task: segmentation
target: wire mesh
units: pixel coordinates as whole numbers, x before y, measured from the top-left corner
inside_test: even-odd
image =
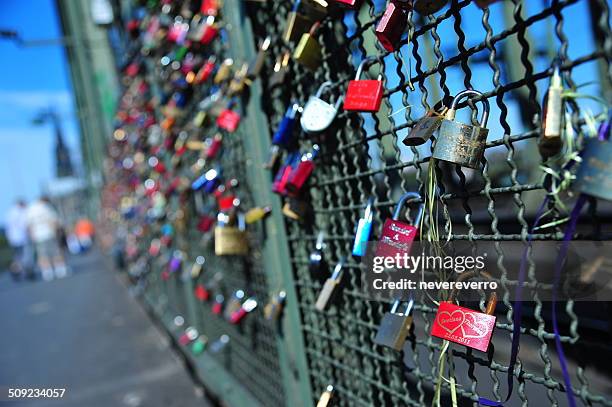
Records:
[[[447,100],[462,89],[478,89],[493,104],[483,172],[437,163],[435,170],[442,190],[441,227],[451,240],[494,241],[503,296],[497,309],[497,328],[492,341],[494,348],[486,357],[455,346],[451,351],[461,405],[476,405],[479,397],[501,400],[505,396],[513,313],[509,292],[514,282],[506,267],[518,254],[504,252],[503,240],[527,241],[528,227],[545,194],[536,142],[542,97],[551,74],[550,61],[558,56],[565,81],[574,87],[588,75],[601,78],[591,91],[596,94],[604,94],[611,84],[609,6],[606,1],[563,0],[548,2],[505,1],[480,11],[471,1],[454,0],[434,16],[409,15],[408,34],[398,52],[388,53],[375,40],[373,30],[384,9],[383,1],[366,1],[359,11],[324,18],[318,36],[324,58],[314,72],[292,63],[286,84],[272,87],[265,74],[262,79],[266,97],[262,101],[273,130],[278,124],[291,100],[304,103],[324,81],[331,81],[336,97],[343,94],[360,61],[367,55],[381,58],[372,75],[381,74],[386,88],[380,114],[339,113],[333,126],[319,138],[299,136],[303,150],[316,141],[321,147],[307,198],[314,208],[314,220],[306,224],[286,221],[313,393],[318,395],[330,384],[334,384],[338,405],[430,405],[433,397],[441,343],[428,335],[435,310],[424,297],[417,299],[414,330],[401,356],[372,342],[387,304],[368,301],[360,287],[360,264],[350,260],[346,266],[347,280],[336,305],[324,313],[314,310],[322,279],[310,272],[308,258],[319,230],[326,231],[325,257],[332,266],[351,251],[355,224],[369,197],[375,197],[374,225],[382,225],[400,194],[406,191],[424,192],[431,145],[406,148],[400,142],[407,132],[439,99]],[[548,404],[566,405],[565,392],[554,348],[550,304],[537,298],[525,304],[516,390],[508,405]],[[571,359],[573,392],[583,405],[612,405],[608,385],[610,371],[589,354],[595,347],[599,355],[610,355],[608,317],[604,314],[592,315],[597,306],[566,301],[563,308],[561,339]],[[291,2],[271,1],[246,3],[258,44],[268,35],[272,39],[265,65],[268,72],[288,48],[282,37]],[[610,223],[608,206],[591,199],[589,213],[580,220],[579,237],[601,237]],[[600,40],[593,49],[573,44],[573,35],[591,25],[574,16],[586,16],[590,7],[600,13],[594,28]],[[532,236],[535,240],[561,240],[561,225],[542,229]],[[538,271],[529,252],[528,281],[538,282]],[[545,223],[560,219],[564,214],[551,203]],[[445,403],[450,400],[447,383],[443,383]],[[576,105],[571,118],[580,120]],[[593,319],[602,322],[596,329]]]

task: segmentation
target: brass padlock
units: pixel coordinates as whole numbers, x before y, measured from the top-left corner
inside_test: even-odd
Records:
[[[286,42],[295,42],[301,38],[302,34],[306,33],[311,26],[313,21],[310,17],[298,11],[300,4],[300,0],[296,0],[296,1],[292,10],[288,15],[287,23],[284,31],[283,38]]]
[[[293,54],[294,60],[300,64],[314,71],[321,63],[322,55],[322,49],[318,40],[315,35],[321,23],[317,22],[312,25],[312,26],[309,32],[303,34]]]
[[[384,315],[374,340],[376,344],[389,347],[398,351],[402,350],[404,344],[413,320],[412,311],[414,300],[410,299],[403,313],[397,313],[398,309],[401,304],[400,300],[394,301],[391,311]]]
[[[230,78],[233,64],[233,59],[227,57],[222,63],[219,67],[213,79],[214,84],[219,84],[229,79]]]
[[[436,140],[432,157],[436,159],[458,164],[473,169],[478,169],[483,158],[488,132],[486,126],[490,109],[488,100],[484,98],[482,93],[474,90],[464,90],[455,96],[449,109],[446,114],[444,119],[441,124],[439,134]],[[471,96],[479,96],[484,107],[482,118],[478,126],[469,125],[455,121],[457,105],[461,99],[466,98]]]
[[[247,75],[248,71],[248,64],[244,63],[240,70],[236,72],[234,76],[230,82],[228,92],[229,96],[233,96],[238,94],[242,92],[246,86],[250,84],[250,80],[249,80]]]
[[[327,307],[333,303],[336,298],[342,282],[343,271],[343,267],[346,260],[345,258],[341,258],[339,262],[336,265],[334,269],[331,277],[326,280],[318,297],[315,304],[315,308],[320,311],[324,311]]]
[[[404,138],[403,143],[408,146],[416,146],[424,144],[430,139],[431,139],[440,126],[444,118],[448,108],[443,105],[442,101],[441,101],[433,107],[435,108],[429,110],[425,116],[418,120],[416,124],[412,128],[408,135]]]
[[[224,213],[220,213],[218,217],[218,224],[214,230],[214,238],[215,254],[219,256],[226,255],[248,255],[248,244],[245,226],[244,214],[239,213],[237,216],[236,225],[232,226],[228,225],[230,217]]]
[[[562,147],[562,130],[564,126],[565,106],[564,108],[563,94],[564,88],[558,64],[553,67],[553,72],[547,92],[544,98],[543,109],[543,117],[540,137],[538,142],[538,146],[541,156],[546,159],[559,153]]]
[[[308,213],[310,209],[308,202],[298,198],[288,198],[282,209],[282,213],[286,216],[294,220],[300,221],[304,220]]]

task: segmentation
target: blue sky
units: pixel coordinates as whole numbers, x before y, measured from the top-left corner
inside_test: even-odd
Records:
[[[39,196],[42,184],[54,177],[54,163],[53,159],[54,137],[51,125],[33,126],[30,121],[42,107],[54,106],[62,116],[65,139],[71,151],[74,161],[80,160],[78,123],[75,118],[68,67],[63,48],[58,46],[49,46],[30,48],[21,48],[6,40],[0,40],[0,53],[3,57],[3,62],[0,66],[0,187],[3,192],[0,196],[0,220],[3,222],[5,212],[18,196],[31,200]],[[25,40],[57,38],[61,36],[61,28],[53,0],[38,0],[34,3],[8,0],[0,0],[0,28],[17,30]]]

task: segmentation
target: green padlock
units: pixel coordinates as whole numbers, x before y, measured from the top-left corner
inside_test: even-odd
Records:
[[[193,343],[191,348],[192,352],[194,355],[198,355],[202,353],[205,350],[207,342],[208,341],[206,335],[202,335],[196,339]]]

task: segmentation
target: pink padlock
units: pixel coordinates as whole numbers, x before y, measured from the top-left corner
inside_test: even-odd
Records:
[[[385,221],[376,250],[375,257],[394,257],[398,254],[410,253],[412,244],[419,232],[418,226],[424,213],[424,204],[421,197],[418,193],[408,192],[401,197],[394,211],[392,218]],[[412,202],[420,202],[419,211],[412,225],[399,221],[404,206]]]

